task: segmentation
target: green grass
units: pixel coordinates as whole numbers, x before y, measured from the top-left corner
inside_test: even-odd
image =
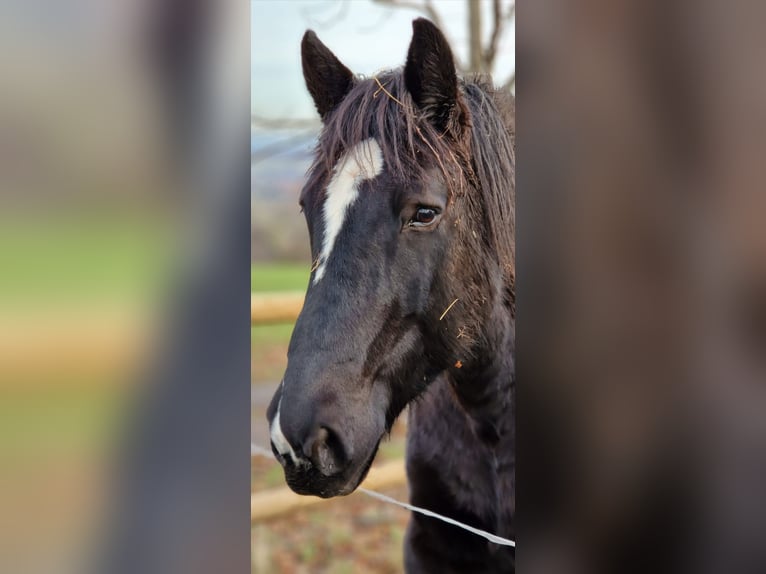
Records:
[[[293,330],[294,324],[290,323],[284,324],[251,326],[251,345],[260,345],[280,343],[288,343]]]
[[[256,292],[281,291],[305,291],[308,284],[310,272],[310,265],[303,263],[258,263],[251,266],[251,291]]]
[[[273,465],[266,473],[263,479],[267,487],[271,488],[272,487],[282,486],[284,483],[284,474],[281,466],[277,465]]]
[[[285,354],[294,326],[291,322],[284,324],[251,326],[251,354],[253,365],[251,376],[253,382],[278,380],[285,368]],[[259,263],[251,265],[251,292],[264,292],[275,291],[279,292],[292,291],[304,292],[309,281],[310,269],[309,264],[291,263]]]
[[[356,563],[351,560],[341,560],[333,564],[333,574],[352,574],[357,571],[356,568]]]
[[[317,553],[317,548],[313,541],[307,540],[299,547],[298,551],[300,556],[303,563],[309,563],[313,560]]]

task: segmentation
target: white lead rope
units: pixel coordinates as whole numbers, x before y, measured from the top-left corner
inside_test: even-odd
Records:
[[[434,518],[458,527],[484,538],[493,543],[501,545],[515,547],[515,541],[501,537],[483,530],[470,526],[453,519],[423,508],[399,501],[383,494],[364,488],[358,488],[357,490],[371,497],[384,502],[392,504],[420,514]],[[259,446],[251,442],[251,455],[257,455],[269,458],[273,458],[273,453],[269,450]]]

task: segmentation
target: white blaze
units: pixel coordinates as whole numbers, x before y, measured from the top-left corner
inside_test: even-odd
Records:
[[[270,437],[273,444],[276,449],[281,455],[285,456],[289,455],[293,463],[297,465],[299,462],[291,446],[285,437],[281,429],[280,420],[281,398],[280,399],[276,414],[272,422],[270,430]]]
[[[334,246],[337,237],[343,225],[348,208],[352,205],[358,195],[358,185],[364,181],[373,178],[382,172],[383,165],[382,152],[379,145],[375,139],[371,138],[361,142],[342,156],[335,169],[334,174],[327,189],[323,212],[324,218],[324,235],[321,252],[319,256],[319,264],[314,277],[314,285],[323,277],[326,265]]]

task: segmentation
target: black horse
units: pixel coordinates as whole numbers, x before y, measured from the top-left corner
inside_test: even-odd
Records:
[[[458,79],[452,53],[442,33],[430,22],[421,18],[413,22],[413,36],[404,68],[365,79],[354,76],[310,30],[302,40],[303,75],[324,124],[311,170],[300,200],[308,225],[314,264],[304,306],[290,341],[286,374],[268,409],[273,451],[283,466],[288,485],[296,492],[326,497],[350,494],[365,477],[381,440],[405,406],[410,405],[407,465],[412,503],[508,538],[514,537],[515,482],[514,275],[514,151],[513,100],[509,94],[494,90],[486,79]],[[431,518],[413,515],[406,538],[405,560],[407,572],[513,572],[515,551]]]

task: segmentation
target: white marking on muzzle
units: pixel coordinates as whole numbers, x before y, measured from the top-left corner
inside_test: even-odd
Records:
[[[270,437],[274,446],[281,456],[285,456],[289,455],[294,465],[298,465],[303,461],[297,458],[290,444],[285,437],[281,429],[280,422],[281,398],[280,399],[276,414],[272,422],[270,430]]]
[[[324,235],[321,252],[319,258],[319,265],[315,274],[313,284],[318,283],[324,275],[326,265],[334,246],[337,237],[343,225],[348,209],[358,196],[358,188],[359,184],[380,174],[383,168],[383,161],[381,148],[375,139],[370,138],[361,142],[342,156],[335,169],[334,174],[327,189],[323,212],[324,216]]]

